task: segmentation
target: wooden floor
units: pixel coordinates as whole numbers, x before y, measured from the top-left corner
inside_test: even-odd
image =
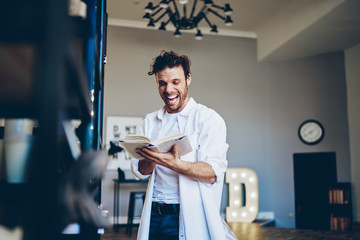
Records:
[[[101,240],[136,240],[138,227],[134,227],[131,236],[128,236],[125,232],[125,227],[120,227],[119,231],[117,232],[113,231],[113,229],[111,228],[109,229],[105,229],[105,233],[106,234],[102,235]]]
[[[229,225],[233,231],[240,240],[360,240],[360,232],[357,228],[352,231],[344,232],[336,232],[316,230],[308,230],[288,228],[265,227],[261,227],[256,224],[252,223],[230,223]]]
[[[315,230],[306,230],[285,228],[265,227],[261,227],[254,223],[230,223],[229,225],[232,229],[236,236],[241,240],[360,240],[360,228],[355,226],[354,230],[346,232],[335,232]],[[127,236],[125,233],[125,228],[120,228],[119,233],[112,232],[112,229],[107,229],[104,234],[101,238],[101,240],[135,240],[136,238],[137,228],[134,227],[132,237]]]

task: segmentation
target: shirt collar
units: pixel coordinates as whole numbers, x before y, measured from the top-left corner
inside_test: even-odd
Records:
[[[192,98],[191,97],[184,108],[180,113],[180,115],[184,116],[188,116],[192,110],[196,105],[196,103],[194,99]],[[157,117],[161,120],[162,120],[166,110],[164,105],[159,111],[158,110]]]

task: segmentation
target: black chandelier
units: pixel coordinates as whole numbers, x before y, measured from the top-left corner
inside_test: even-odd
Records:
[[[218,33],[217,25],[212,24],[208,18],[208,13],[214,15],[224,21],[225,26],[231,26],[233,22],[230,16],[233,11],[229,4],[227,3],[223,6],[219,6],[214,4],[212,0],[199,0],[203,2],[203,5],[200,10],[196,14],[195,12],[198,0],[194,0],[193,3],[190,15],[187,15],[187,6],[188,0],[161,0],[156,6],[150,1],[145,8],[145,14],[142,19],[149,20],[148,27],[154,27],[157,22],[164,18],[164,19],[167,21],[162,21],[159,30],[166,30],[166,26],[171,22],[175,28],[174,37],[181,37],[181,30],[185,30],[198,29],[194,39],[201,40],[203,35],[198,27],[199,21],[200,23],[204,18],[210,28],[212,33]],[[181,15],[177,5],[177,1],[182,6],[183,10],[183,14]],[[223,15],[218,12],[220,9]],[[169,17],[166,19],[165,16]]]

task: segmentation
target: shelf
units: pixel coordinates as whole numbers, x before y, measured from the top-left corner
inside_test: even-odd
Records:
[[[0,45],[0,75],[3,76],[0,80],[1,87],[0,92],[0,118],[38,118],[40,111],[42,98],[40,89],[46,90],[40,85],[40,81],[35,80],[35,69],[40,67],[40,61],[36,57],[36,48],[30,45],[16,44],[8,45]],[[89,84],[86,75],[81,56],[82,51],[76,43],[70,43],[64,58],[66,69],[66,79],[63,100],[64,112],[68,112],[68,118],[83,119],[89,122],[91,109],[90,92]]]
[[[39,77],[39,72],[43,71],[44,64],[55,68],[60,67],[57,61],[53,63],[53,58],[56,58],[56,54],[46,56],[42,53],[48,51],[55,52],[60,50],[55,45],[64,45],[63,56],[57,56],[64,59],[62,64],[65,64],[66,85],[64,100],[64,112],[68,112],[68,118],[82,118],[89,122],[91,109],[89,81],[86,72],[86,67],[83,61],[84,53],[83,44],[84,40],[89,36],[90,28],[90,24],[88,20],[81,17],[72,17],[60,14],[56,17],[64,18],[61,24],[64,32],[67,36],[61,36],[60,41],[55,39],[54,44],[50,46],[46,44],[52,36],[48,30],[50,25],[47,9],[51,5],[49,1],[41,0],[30,1],[22,0],[17,1],[9,1],[0,8],[0,74],[2,77],[0,81],[1,86],[0,91],[0,117],[11,118],[19,118],[23,117],[32,118],[38,118],[40,113],[39,108],[43,99],[41,98],[44,88]],[[77,4],[84,5],[86,4],[78,0],[71,0]],[[50,81],[55,81],[55,79],[47,79]]]
[[[0,42],[13,43],[36,43],[38,44],[46,39],[46,31],[49,17],[47,11],[49,1],[43,0],[19,0],[15,1],[6,1],[0,9],[0,30],[2,34],[0,36]],[[75,3],[73,8],[69,7],[68,14],[72,21],[72,25],[76,27],[76,33],[78,36],[85,37],[86,28],[83,27],[87,25],[86,21],[86,5],[83,1],[77,0],[72,0],[68,3]]]
[[[24,221],[28,221],[29,209],[29,196],[31,196],[28,185],[22,184],[11,184],[4,182],[0,182],[0,224],[9,228],[12,228],[16,226],[23,225]]]
[[[18,0],[16,1],[9,1],[3,2],[0,11],[0,42],[17,43],[37,43],[43,40],[46,33],[46,26],[47,22],[43,20],[47,19],[46,12],[47,1],[43,0],[34,0],[30,1],[26,0]]]
[[[77,191],[70,191],[73,195],[61,195],[60,191],[76,183],[81,179],[92,183],[85,190],[91,190],[91,195],[81,195],[84,199],[76,204],[94,201],[93,207],[99,204],[100,169],[100,162],[93,162],[98,166],[95,170],[79,159],[79,153],[92,149],[99,150],[98,144],[103,134],[94,134],[90,128],[90,123],[94,123],[94,131],[102,128],[102,116],[102,112],[103,64],[101,60],[103,51],[106,29],[100,28],[99,24],[104,28],[103,17],[106,13],[106,0],[71,0],[67,1],[49,0],[20,0],[3,3],[0,9],[0,85],[0,118],[29,118],[36,121],[36,141],[29,162],[29,178],[25,184],[10,184],[4,181],[0,182],[0,224],[9,228],[20,226],[24,231],[24,239],[35,240],[61,239],[61,225],[78,213],[72,207],[74,203],[65,200],[76,200]],[[95,225],[86,221],[86,214],[78,216],[84,230],[79,234],[79,239],[95,240],[99,239]],[[76,132],[70,127],[62,126],[62,122],[76,119],[82,123]],[[95,172],[97,178],[89,180],[74,173],[74,167],[78,172],[85,173],[90,176]],[[4,127],[0,126],[0,140],[4,134]],[[91,102],[91,94],[97,97]],[[79,144],[77,140],[81,142],[81,151],[79,151]],[[67,4],[74,4],[71,10]],[[60,210],[69,208],[67,213]],[[76,176],[69,177],[71,173]]]
[[[352,212],[351,189],[351,183],[341,182],[343,183],[337,183],[329,186],[329,205],[330,231],[345,231],[351,229],[352,225]]]
[[[0,203],[18,203],[22,202],[22,203],[28,198],[29,194],[29,190],[27,185],[25,184],[11,184],[4,181],[0,182],[0,193],[1,191],[0,198]]]

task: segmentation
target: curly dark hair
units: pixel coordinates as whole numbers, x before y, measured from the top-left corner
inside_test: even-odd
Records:
[[[160,54],[160,55],[153,59],[153,61],[150,67],[150,72],[149,70],[148,75],[152,75],[157,73],[157,72],[161,71],[167,67],[171,68],[180,66],[181,65],[184,71],[185,77],[186,78],[189,76],[190,72],[190,65],[191,63],[189,58],[185,55],[180,55],[172,51],[168,52],[164,50],[162,50]]]

